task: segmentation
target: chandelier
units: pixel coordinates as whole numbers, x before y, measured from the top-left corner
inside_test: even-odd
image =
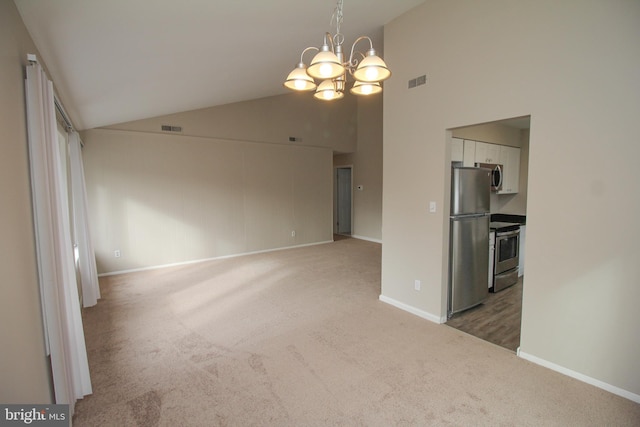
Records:
[[[366,36],[359,36],[352,45],[349,58],[345,62],[343,47],[344,37],[340,30],[343,19],[343,0],[338,0],[331,20],[336,26],[336,34],[332,36],[329,32],[325,33],[322,48],[308,47],[302,51],[299,62],[284,82],[284,86],[295,91],[315,91],[314,97],[326,101],[343,98],[346,85],[347,71],[355,81],[350,92],[356,95],[370,95],[383,91],[380,82],[390,77],[391,73],[382,59],[377,54],[373,47],[372,40]],[[355,51],[355,45],[364,40],[369,41],[369,48],[365,54]],[[310,50],[318,51],[308,66],[304,63],[303,56]],[[317,79],[320,83],[316,84]]]

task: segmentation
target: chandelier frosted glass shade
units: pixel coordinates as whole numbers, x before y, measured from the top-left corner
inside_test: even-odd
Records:
[[[353,76],[356,80],[364,82],[379,82],[385,80],[390,77],[391,73],[383,60],[376,54],[375,50],[372,49],[367,52],[367,56],[359,63],[356,69],[353,73]]]
[[[336,90],[334,82],[331,80],[324,80],[318,87],[314,95],[315,98],[322,100],[328,101],[332,100],[341,99],[345,94],[341,91]]]
[[[368,82],[356,81],[350,91],[352,94],[359,95],[371,95],[379,93],[383,90],[379,82],[371,82],[373,83]]]
[[[294,70],[290,72],[287,78],[284,83],[284,86],[290,89],[298,91],[310,91],[316,89],[317,86],[313,78],[308,75],[306,70],[306,66],[300,62]]]
[[[330,51],[328,46],[324,45],[322,50],[315,55],[306,71],[311,77],[319,79],[332,79],[342,75],[345,71],[345,69],[336,55]]]

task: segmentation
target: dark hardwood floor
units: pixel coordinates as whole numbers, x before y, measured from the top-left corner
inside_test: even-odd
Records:
[[[520,277],[517,284],[497,293],[490,293],[489,298],[485,303],[455,315],[445,323],[447,325],[515,352],[520,344],[520,336],[522,305],[523,277]]]

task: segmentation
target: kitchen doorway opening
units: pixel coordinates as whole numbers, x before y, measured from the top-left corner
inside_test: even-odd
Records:
[[[450,136],[447,163],[454,167],[477,167],[481,164],[500,164],[505,182],[499,191],[493,190],[490,195],[490,223],[495,227],[506,222],[519,224],[520,232],[519,253],[520,263],[515,268],[511,277],[517,278],[507,288],[494,292],[488,292],[486,300],[476,306],[452,315],[447,321],[446,325],[516,352],[520,345],[524,276],[524,270],[527,193],[530,125],[530,115],[515,118],[449,129]],[[493,287],[495,269],[495,250],[491,251],[491,239],[487,243],[489,254],[488,276],[485,282],[488,289]],[[450,269],[447,274],[445,293],[448,297],[451,293],[451,274]],[[451,254],[450,240],[448,238],[447,245]],[[445,180],[449,186],[452,180]],[[501,289],[496,286],[494,290]]]
[[[339,166],[334,169],[334,234],[343,235],[352,235],[352,215],[353,211],[352,190],[352,166]]]

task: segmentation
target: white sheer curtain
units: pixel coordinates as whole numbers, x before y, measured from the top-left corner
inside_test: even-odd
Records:
[[[69,133],[69,149],[71,173],[72,196],[73,202],[75,235],[78,252],[78,265],[82,289],[83,307],[89,307],[95,305],[100,297],[100,293],[95,258],[95,254],[90,235],[88,220],[88,209],[83,164],[82,159],[80,138],[77,132],[73,131]]]
[[[39,64],[33,63],[27,67],[26,89],[27,101],[27,116],[34,216],[40,284],[46,332],[47,350],[51,357],[55,402],[61,404],[70,404],[71,414],[76,400],[92,392],[83,329],[77,285],[66,187],[58,148],[53,86]]]

